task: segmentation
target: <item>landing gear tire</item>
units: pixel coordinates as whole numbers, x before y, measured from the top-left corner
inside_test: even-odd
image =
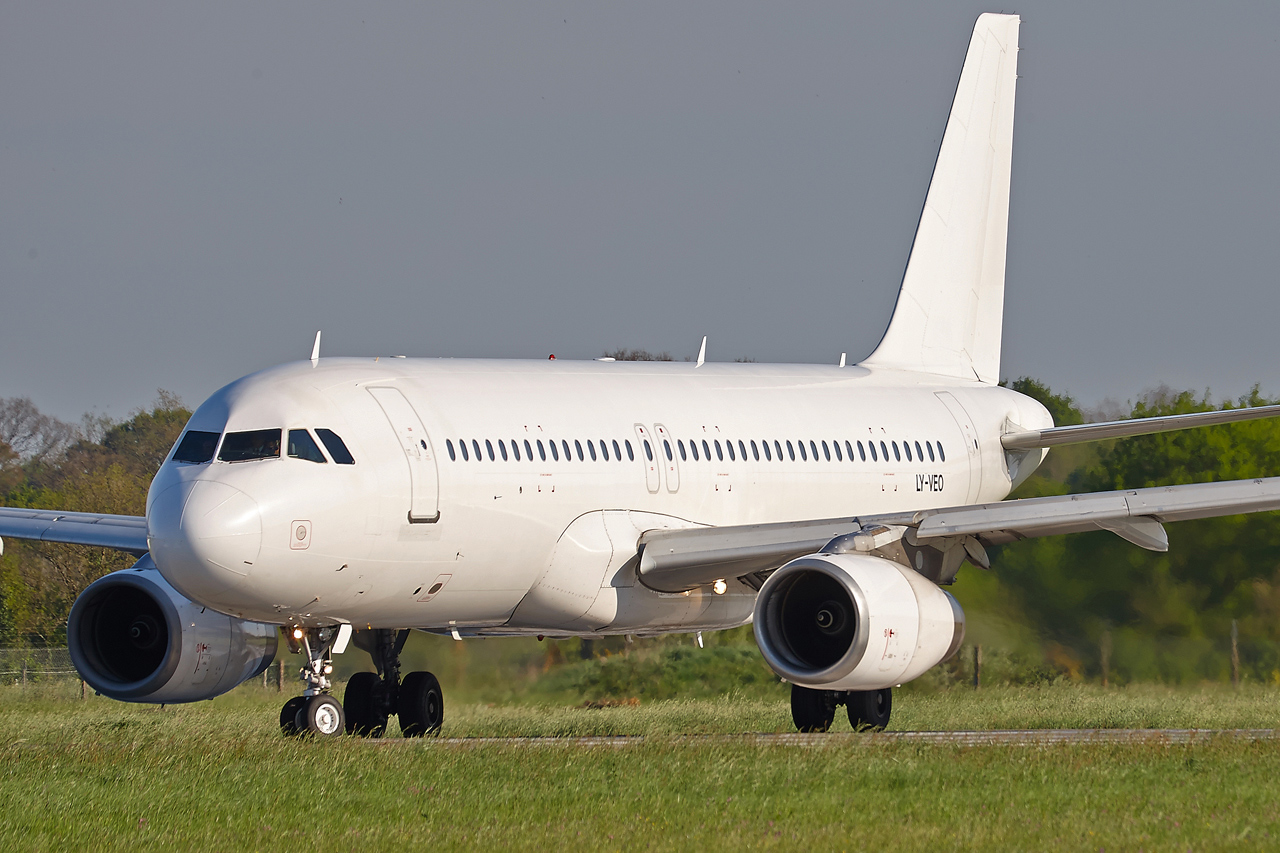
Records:
[[[379,738],[384,735],[388,720],[387,714],[383,711],[382,680],[375,672],[358,672],[349,679],[343,698],[343,709],[345,717],[345,728],[347,733],[365,737]]]
[[[298,715],[306,702],[307,697],[299,696],[288,700],[283,707],[280,716],[280,726],[283,734],[287,736],[295,736],[299,734],[298,721]]]
[[[318,694],[304,698],[305,703],[298,712],[296,725],[299,733],[308,736],[330,737],[340,735],[344,732],[345,722],[342,707],[335,698],[327,694]]]
[[[836,704],[834,694],[830,691],[812,689],[793,684],[791,692],[791,706],[793,721],[799,731],[803,733],[827,732],[834,720]]]
[[[892,702],[892,692],[890,687],[878,690],[868,691],[851,691],[846,694],[846,705],[850,723],[855,731],[882,731],[887,727],[890,719]]]
[[[443,701],[442,692],[437,678],[431,672],[415,671],[405,676],[399,688],[398,713],[402,732],[405,737],[419,737],[438,734],[443,723]]]

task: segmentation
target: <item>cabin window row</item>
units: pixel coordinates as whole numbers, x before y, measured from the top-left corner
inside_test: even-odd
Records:
[[[889,461],[891,453],[894,461],[925,462],[945,462],[945,452],[941,441],[903,440],[856,441],[774,440],[736,440],[703,439],[677,440],[673,451],[671,439],[662,439],[662,451],[670,461],[678,454],[682,461],[711,461],[713,452],[716,460],[793,461]],[[635,453],[630,440],[570,440],[511,440],[510,445],[504,440],[459,439],[456,446],[450,438],[445,446],[451,460],[504,461],[533,461],[535,452],[541,461],[585,460],[621,461],[624,451],[628,461],[634,461]],[[652,461],[653,450],[647,440],[642,443],[645,456]]]
[[[580,461],[592,460],[621,461],[624,453],[628,461],[635,461],[635,451],[629,439],[624,441],[599,439],[598,445],[594,440],[546,440],[511,440],[509,445],[503,440],[493,440],[459,439],[456,449],[452,439],[446,441],[446,448],[451,460],[457,461],[459,457],[464,461],[478,460],[501,461],[533,461],[535,453],[540,461],[569,461],[576,457]],[[646,448],[651,456],[651,449]]]

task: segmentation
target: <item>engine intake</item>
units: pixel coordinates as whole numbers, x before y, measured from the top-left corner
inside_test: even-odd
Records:
[[[156,703],[194,702],[216,696],[263,672],[275,657],[278,636],[274,626],[239,620],[211,611],[183,597],[162,577],[149,556],[144,556],[131,569],[110,573],[91,584],[76,598],[68,622],[68,651],[79,674],[99,693],[119,700]]]
[[[755,603],[754,632],[763,656],[775,672],[790,682],[819,689],[872,690],[889,687],[914,678],[955,653],[964,639],[964,613],[951,595],[911,569],[880,557],[851,554],[819,554],[797,559],[777,570],[762,587]]]

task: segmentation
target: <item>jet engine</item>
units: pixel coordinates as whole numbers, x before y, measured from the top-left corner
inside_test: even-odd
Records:
[[[763,656],[774,671],[789,682],[814,689],[867,691],[890,687],[915,678],[956,653],[964,637],[964,614],[954,597],[912,569],[881,557],[859,554],[818,554],[795,559],[772,574],[759,591],[754,614],[754,632]]]
[[[183,597],[162,577],[149,556],[144,556],[131,568],[106,575],[88,586],[75,601],[68,622],[68,643],[71,659],[84,681],[102,695],[125,701],[155,703],[183,703],[212,698],[263,672],[276,657],[277,629],[273,625],[238,620],[207,609]]]

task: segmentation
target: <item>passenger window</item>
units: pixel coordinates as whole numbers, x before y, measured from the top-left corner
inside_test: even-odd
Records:
[[[519,441],[514,439],[513,438],[511,445],[512,453],[515,461],[521,461],[521,457],[519,445]]]
[[[654,457],[650,442],[646,439],[643,443],[645,453],[647,461],[653,461]]]
[[[809,440],[809,445],[812,452],[812,457],[815,462],[819,461],[817,445],[813,440]]]
[[[663,441],[663,445],[665,454],[668,461],[673,461],[673,453],[670,445],[669,440],[664,438]]]
[[[833,440],[832,445],[836,458],[837,462],[843,461],[842,451],[838,440]],[[825,449],[825,442],[824,444],[824,451]]]
[[[730,439],[725,442],[727,451],[730,461],[736,461],[734,448],[733,443]]]
[[[760,455],[759,450],[757,444],[755,440],[751,440],[750,443],[753,457],[754,461],[760,461]]]
[[[869,441],[868,444],[872,461],[879,461],[879,456],[878,458],[876,447],[874,442]],[[859,443],[860,448],[862,443]]]
[[[918,461],[923,462],[924,460],[924,455],[922,451],[920,443],[916,440],[914,443],[916,455]]]
[[[685,447],[682,440],[677,440],[677,447],[682,461],[687,461],[687,456]]]
[[[698,449],[697,440],[691,440],[689,445],[689,449],[691,454],[694,461],[699,461],[700,458]]]
[[[219,461],[232,462],[251,461],[270,458],[279,458],[280,454],[282,429],[267,429],[227,434],[218,456]]]
[[[472,439],[472,445],[474,454],[476,461],[482,461],[483,458],[481,449],[478,440]]]
[[[326,463],[327,461],[321,452],[318,446],[307,431],[302,429],[289,430],[288,437],[288,456],[318,463]]]
[[[585,458],[581,442],[579,440],[575,440],[574,444],[577,454],[579,461],[585,461]],[[567,450],[566,451],[566,455],[568,455]]]
[[[498,440],[498,448],[503,461],[509,461],[507,450],[505,444],[504,440]]]
[[[633,448],[629,440],[624,440],[624,444],[627,453],[628,461],[634,461],[635,459]]]
[[[177,462],[199,464],[210,462],[213,458],[220,433],[192,430],[185,434],[174,453],[172,460]]]
[[[940,461],[945,462],[945,453],[942,445],[940,441],[936,443]]]
[[[466,440],[459,440],[459,446],[461,454],[464,461],[469,461],[469,454],[467,446]]]
[[[808,461],[808,457],[807,452],[804,441],[800,440],[801,441],[797,441],[798,448],[801,461]]]
[[[853,447],[851,443],[846,439],[844,443],[849,462],[855,462],[855,457]]]
[[[612,444],[614,456],[617,461],[622,461],[622,457],[619,445],[617,441],[613,439]]]
[[[610,459],[607,439],[601,439],[599,442],[600,452],[604,461],[609,461]]]
[[[772,461],[772,456],[768,440],[762,440],[761,444],[764,454],[766,461]]]
[[[710,447],[707,440],[703,439],[702,444],[704,455],[706,461],[711,461],[711,452]]]
[[[774,440],[774,447],[778,461],[783,461],[783,454],[779,440]]]
[[[891,441],[893,449],[894,455],[896,461],[901,461],[901,457],[898,445],[896,441]],[[887,453],[886,458],[887,460]]]
[[[904,450],[908,461],[912,461],[912,456],[910,442],[904,440],[903,445]]]
[[[496,458],[493,446],[490,440],[486,439],[485,444],[488,453],[489,461],[496,461]]]
[[[590,440],[587,440],[587,448],[592,461],[597,461],[598,457],[595,449],[594,442]]]
[[[791,441],[787,439],[786,445],[788,454],[790,461],[794,462],[796,458],[795,450]]]
[[[446,443],[447,451],[450,457],[451,461],[456,461],[457,458],[454,446],[451,440],[446,439]]]
[[[740,453],[741,458],[744,462],[747,461],[747,453],[745,444],[742,440],[738,440],[738,446]]]
[[[538,453],[541,461],[546,462],[547,456],[542,440],[538,439],[540,440],[536,440],[536,444],[538,449]]]
[[[825,460],[825,461],[830,462],[831,460],[831,456],[827,442],[824,440],[821,444]]]
[[[560,461],[559,451],[555,441],[549,439],[548,443],[553,461]]]
[[[929,456],[931,462],[936,461],[933,447],[931,442],[926,441],[925,446],[928,452]]]
[[[858,455],[860,460],[864,462],[866,461],[866,453],[863,445],[860,440],[856,442],[858,450]],[[873,460],[874,458],[874,447],[873,449]],[[852,459],[852,452],[850,455]]]
[[[570,447],[567,440],[562,440],[561,442],[563,450],[563,453],[565,461],[572,461],[572,455]]]

